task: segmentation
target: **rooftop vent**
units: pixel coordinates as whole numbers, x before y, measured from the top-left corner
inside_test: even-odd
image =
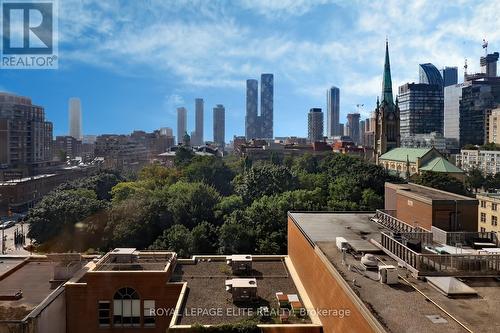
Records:
[[[233,255],[225,257],[227,261],[226,261],[229,266],[231,266],[233,274],[247,273],[248,272],[252,271],[252,256],[250,255]]]
[[[233,279],[229,279],[225,281],[226,292],[227,291],[231,292],[232,296],[233,302],[252,301],[257,299],[257,282],[255,278],[237,278]]]
[[[434,276],[436,277],[426,277],[428,283],[442,293],[449,297],[458,296],[477,296],[477,291],[460,281],[454,277],[440,277]]]

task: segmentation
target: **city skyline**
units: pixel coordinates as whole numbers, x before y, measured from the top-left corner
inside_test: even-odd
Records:
[[[327,111],[324,91],[333,84],[341,89],[340,119],[345,120],[346,114],[356,112],[356,104],[365,104],[360,116],[364,119],[374,108],[379,89],[383,39],[388,36],[391,43],[394,73],[393,90],[407,82],[419,82],[416,70],[421,63],[433,63],[439,69],[445,66],[458,66],[458,77],[462,78],[464,58],[475,59],[482,55],[481,40],[487,38],[493,51],[499,44],[500,38],[494,29],[496,22],[489,13],[495,12],[499,4],[486,2],[468,3],[469,10],[461,10],[461,5],[448,3],[436,5],[430,2],[414,4],[387,5],[381,2],[370,4],[296,2],[292,5],[274,2],[268,4],[245,2],[223,6],[218,2],[200,5],[203,10],[184,13],[189,4],[165,4],[155,9],[160,15],[143,6],[139,9],[131,4],[119,9],[131,24],[127,30],[134,32],[127,38],[121,38],[126,31],[110,18],[115,9],[113,4],[105,5],[90,1],[84,5],[66,0],[60,7],[60,69],[52,71],[5,71],[0,89],[31,98],[46,109],[47,118],[54,121],[54,135],[68,134],[67,101],[70,96],[79,96],[86,108],[82,121],[85,126],[84,134],[129,133],[136,129],[152,130],[163,127],[175,128],[177,107],[184,106],[188,111],[188,129],[194,128],[194,99],[202,96],[208,109],[222,102],[227,110],[226,141],[245,132],[245,79],[267,72],[275,73],[274,120],[274,136],[307,135],[307,111],[312,107],[320,107]],[[163,34],[147,43],[141,43],[140,27],[146,18]],[[75,38],[92,30],[96,41]],[[104,20],[108,25],[94,31],[94,20]],[[469,71],[477,73],[479,65],[470,60]],[[205,126],[204,138],[212,137],[211,126]],[[174,52],[174,48],[190,50],[187,56]],[[204,123],[211,124],[211,112],[205,112]],[[173,17],[168,24],[160,16]],[[127,40],[128,47],[122,47],[120,40]],[[274,16],[279,18],[276,22],[269,19]],[[319,20],[328,24],[316,25]],[[98,53],[99,62],[93,60]]]

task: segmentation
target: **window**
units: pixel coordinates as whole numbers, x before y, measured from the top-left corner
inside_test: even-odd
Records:
[[[485,213],[481,213],[480,216],[480,221],[484,223],[486,222],[486,215]]]
[[[482,200],[481,199],[480,204],[481,208],[485,208],[486,206],[486,202]]]
[[[492,209],[493,211],[497,211],[497,203],[492,203]]]
[[[155,325],[155,301],[153,300],[144,300],[143,309],[144,307],[143,317],[144,315],[144,326],[147,327],[154,327]]]
[[[486,232],[486,229],[483,227],[481,227],[480,230],[480,232]]]
[[[102,327],[109,327],[110,325],[110,301],[99,301],[98,306],[98,318],[99,326]]]
[[[493,226],[497,226],[498,219],[497,216],[492,216],[491,221],[491,225]]]
[[[113,322],[114,326],[123,327],[136,327],[140,326],[140,299],[138,293],[134,289],[130,288],[122,288],[116,292],[113,299]]]

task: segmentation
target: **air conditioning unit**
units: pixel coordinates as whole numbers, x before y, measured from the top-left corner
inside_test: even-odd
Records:
[[[343,237],[336,237],[336,245],[339,251],[343,250],[341,249],[347,247],[348,243],[348,241]]]
[[[399,283],[398,278],[398,272],[396,267],[392,265],[382,265],[378,267],[379,271],[379,279],[381,283],[390,285],[397,284]]]

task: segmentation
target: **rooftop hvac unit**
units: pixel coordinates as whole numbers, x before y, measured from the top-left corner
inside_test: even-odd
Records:
[[[341,249],[347,247],[348,243],[346,239],[343,237],[336,237],[336,245],[339,251],[343,250]]]
[[[252,269],[252,256],[250,255],[232,255],[226,257],[226,261],[228,265],[232,267],[232,271],[234,274],[241,273],[250,272]]]
[[[390,285],[397,284],[399,283],[398,278],[398,272],[395,266],[391,265],[382,265],[378,267],[379,271],[379,279],[381,283]]]

